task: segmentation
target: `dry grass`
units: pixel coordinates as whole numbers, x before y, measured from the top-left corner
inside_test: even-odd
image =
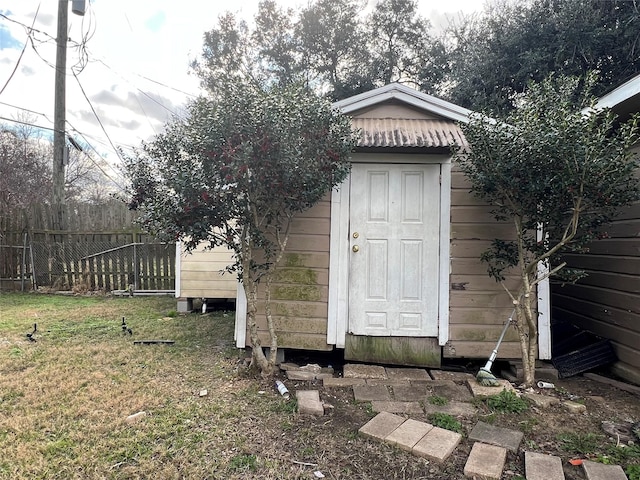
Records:
[[[243,354],[233,346],[233,313],[176,315],[174,298],[122,298],[28,294],[1,294],[0,305],[0,479],[248,479],[312,479],[314,470],[324,471],[328,478],[365,479],[379,471],[381,458],[405,466],[387,478],[421,478],[415,474],[425,463],[384,444],[372,444],[357,435],[357,429],[372,417],[366,405],[354,405],[351,395],[329,397],[336,407],[333,414],[320,418],[302,417],[295,412],[295,401],[286,402],[278,395],[271,381],[264,381],[244,369]],[[171,339],[176,345],[133,345],[134,339]],[[125,423],[126,417],[142,410],[148,415],[132,425]],[[30,342],[25,335],[38,323],[37,342]],[[133,335],[123,335],[120,322],[124,315]],[[199,397],[200,389],[208,389],[208,396]],[[297,462],[313,463],[318,466],[303,465]]]
[[[237,436],[236,418],[242,415],[236,397],[249,396],[255,388],[250,381],[237,378],[238,352],[231,346],[233,314],[166,316],[175,306],[175,300],[168,298],[141,298],[71,297],[3,294],[0,302],[0,478],[189,478],[226,477],[225,467],[234,450],[242,446],[245,436]],[[133,345],[134,339],[172,339],[176,345]],[[139,411],[148,412],[147,417],[131,426],[124,421],[127,416]],[[30,331],[34,322],[38,323],[37,342],[29,342],[24,334]],[[134,335],[123,335],[120,324],[123,315]],[[205,387],[211,394],[200,398],[198,392]],[[220,448],[222,441],[228,448]]]

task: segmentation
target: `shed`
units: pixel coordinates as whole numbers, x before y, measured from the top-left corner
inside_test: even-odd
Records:
[[[405,365],[439,366],[444,358],[488,358],[513,307],[508,296],[488,274],[479,257],[493,239],[512,227],[494,221],[488,207],[470,193],[470,185],[453,163],[449,147],[466,143],[458,122],[467,122],[471,111],[399,84],[391,84],[334,103],[363,134],[352,157],[352,174],[322,202],[296,218],[272,295],[280,348],[289,349],[325,350],[344,349],[345,359]],[[550,359],[549,312],[549,290],[546,282],[539,287],[539,359]],[[237,347],[247,346],[246,303],[241,288],[237,296],[236,337]],[[521,358],[516,333],[510,329],[500,349],[500,358]],[[260,327],[267,346],[266,320]]]
[[[613,368],[619,376],[640,384],[640,201],[628,208],[624,209],[607,230],[608,238],[595,241],[589,247],[589,253],[565,255],[569,267],[584,269],[589,275],[572,285],[553,285],[553,319],[567,321],[585,330],[610,340],[619,361]],[[640,74],[598,99],[595,108],[611,108],[621,121],[627,121],[633,113],[640,113]],[[640,142],[633,147],[636,154],[640,154]]]

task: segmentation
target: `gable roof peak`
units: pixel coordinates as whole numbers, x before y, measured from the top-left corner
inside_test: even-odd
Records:
[[[348,114],[393,99],[395,99],[412,106],[435,114],[451,120],[467,123],[470,115],[472,111],[454,104],[399,83],[392,83],[336,102],[332,105],[343,113]]]

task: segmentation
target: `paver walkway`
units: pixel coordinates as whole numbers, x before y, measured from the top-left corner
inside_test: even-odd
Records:
[[[404,450],[440,463],[444,462],[453,452],[462,439],[460,434],[443,429],[424,422],[408,419],[383,411],[359,429],[360,433],[376,440],[395,445]]]
[[[359,433],[374,440],[386,443],[438,463],[446,462],[462,440],[460,434],[406,417],[412,414],[420,415],[436,412],[448,413],[455,416],[473,415],[477,412],[471,401],[473,396],[484,397],[501,392],[502,388],[480,387],[472,375],[458,372],[430,371],[412,368],[387,368],[375,365],[345,365],[343,378],[322,378],[324,388],[352,388],[356,401],[370,401],[374,411],[379,413],[359,429]],[[500,479],[506,461],[507,451],[518,452],[523,436],[522,432],[493,426],[479,421],[469,434],[469,440],[475,441],[464,468],[465,475],[472,478]],[[525,471],[527,480],[564,480],[562,461],[559,457],[532,452],[525,452]],[[583,467],[587,480],[628,480],[621,467],[585,461]],[[306,409],[305,402],[313,402],[313,407],[306,410],[309,414],[315,407],[315,413],[322,415],[317,391],[307,391],[297,396],[299,408]],[[429,402],[429,398],[434,395],[446,397],[449,401],[444,405],[435,405]],[[510,383],[505,381],[501,387],[513,390]]]

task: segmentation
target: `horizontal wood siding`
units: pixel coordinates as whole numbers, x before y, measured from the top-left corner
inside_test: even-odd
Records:
[[[199,248],[190,253],[182,253],[180,267],[181,271],[180,280],[180,298],[189,298],[227,299],[236,297],[237,281],[235,274],[224,273],[226,267],[233,263],[232,252],[225,248],[219,247],[212,250],[207,250]]]
[[[454,168],[452,174],[451,211],[450,318],[449,341],[443,350],[443,356],[450,358],[464,357],[477,358],[485,358],[490,355],[499,337],[504,324],[512,310],[510,299],[499,283],[488,276],[486,265],[480,261],[480,256],[490,245],[495,238],[509,238],[514,230],[510,223],[497,222],[490,213],[490,207],[470,193],[470,185],[462,172]],[[498,358],[521,358],[515,330],[510,328],[499,350]],[[506,280],[507,287],[516,288],[520,279],[514,275],[509,275]]]
[[[610,238],[595,241],[589,247],[589,253],[565,255],[568,266],[585,270],[588,276],[573,285],[552,285],[553,318],[557,322],[570,322],[597,335],[611,340],[619,360],[636,369],[640,369],[640,201],[630,207],[623,209],[611,226],[605,229]],[[640,154],[640,146],[635,149]]]
[[[292,224],[290,237],[284,257],[278,266],[272,288],[272,313],[276,327],[279,347],[310,350],[330,350],[334,347],[327,344],[328,294],[329,274],[330,198],[328,195],[323,201],[307,211],[298,214]],[[260,301],[258,308],[257,323],[262,344],[267,347],[270,341],[268,333],[264,302]],[[247,345],[250,345],[250,336],[247,330]],[[259,298],[264,299],[264,293],[260,289]]]

